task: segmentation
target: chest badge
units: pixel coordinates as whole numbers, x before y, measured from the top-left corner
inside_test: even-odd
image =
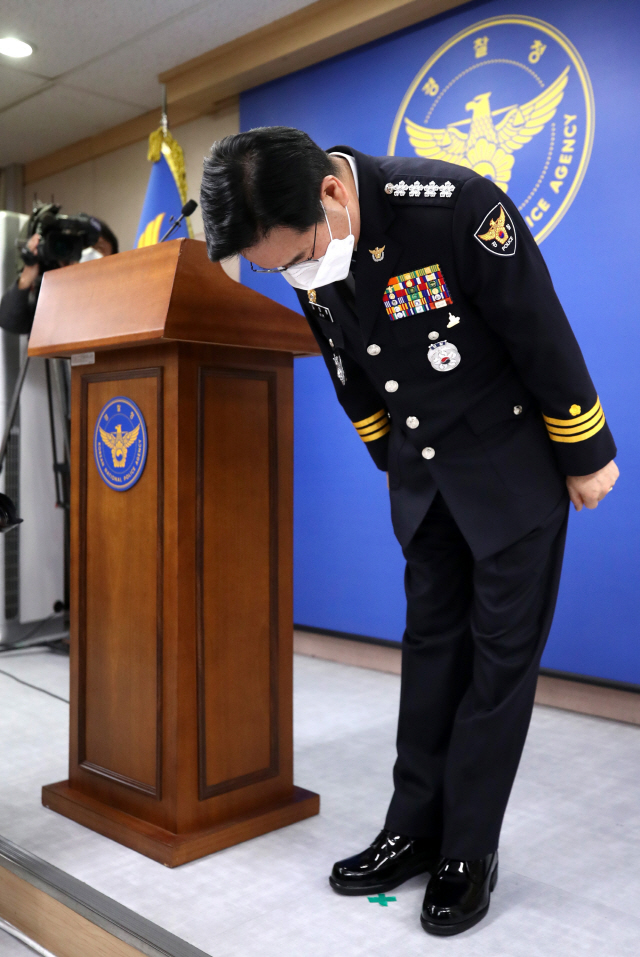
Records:
[[[386,246],[381,247],[377,247],[369,250],[374,262],[378,263],[383,261],[384,257],[384,253]]]
[[[456,346],[445,340],[430,345],[428,352],[428,358],[434,370],[441,372],[450,371],[454,369],[460,364],[461,356]]]
[[[384,306],[391,321],[396,321],[403,318],[443,307],[453,303],[441,270],[438,264],[430,266],[391,278],[383,296]]]
[[[450,328],[456,325],[460,322],[460,317],[455,317],[450,311],[449,316],[449,320],[447,324],[447,328]]]

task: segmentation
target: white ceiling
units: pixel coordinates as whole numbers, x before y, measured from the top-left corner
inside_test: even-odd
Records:
[[[156,75],[309,4],[312,0],[125,0],[2,0],[0,8],[0,36],[15,36],[35,44],[35,54],[19,61],[0,55],[0,167],[15,162],[24,163],[160,106],[161,90]]]

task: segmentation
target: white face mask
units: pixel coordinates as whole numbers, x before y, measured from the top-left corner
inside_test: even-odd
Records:
[[[80,262],[82,263],[103,258],[103,254],[93,247],[86,247],[82,252]]]
[[[284,277],[293,287],[305,290],[317,288],[346,278],[349,272],[355,239],[351,231],[350,215],[347,206],[345,209],[347,213],[349,225],[349,236],[344,239],[337,239],[333,238],[326,212],[323,205],[323,210],[329,231],[330,241],[324,256],[314,261],[295,264],[282,273]]]

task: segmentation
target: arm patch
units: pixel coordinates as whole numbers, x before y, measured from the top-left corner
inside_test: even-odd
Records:
[[[477,241],[488,251],[499,256],[511,256],[515,254],[517,241],[515,226],[509,214],[503,205],[498,202],[488,213],[474,234]]]

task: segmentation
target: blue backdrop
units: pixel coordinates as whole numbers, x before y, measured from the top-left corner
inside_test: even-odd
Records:
[[[516,152],[485,147],[483,155],[465,154],[473,167],[504,182],[538,238],[560,296],[583,349],[619,448],[620,480],[614,493],[594,512],[572,513],[564,575],[555,622],[543,663],[546,667],[640,684],[640,645],[636,637],[640,592],[636,579],[639,545],[636,494],[640,464],[640,438],[634,410],[640,409],[638,310],[636,288],[639,247],[637,158],[640,152],[638,113],[640,9],[634,0],[567,0],[563,3],[494,0],[475,3],[241,95],[241,128],[279,124],[303,128],[324,148],[343,142],[371,154],[415,155],[404,118],[428,130],[416,142],[434,142],[428,131],[448,126],[469,137],[484,93],[496,129],[512,106],[528,103],[569,69],[557,115]],[[384,475],[378,472],[338,404],[321,358],[295,361],[295,620],[302,625],[399,640],[404,626],[403,559],[391,529]],[[280,277],[254,275],[245,269],[242,281],[297,310],[295,295]],[[594,111],[589,99],[589,76],[595,105],[595,133],[589,158]],[[516,22],[496,24],[491,19],[507,16]],[[537,17],[539,25],[517,21]]]

